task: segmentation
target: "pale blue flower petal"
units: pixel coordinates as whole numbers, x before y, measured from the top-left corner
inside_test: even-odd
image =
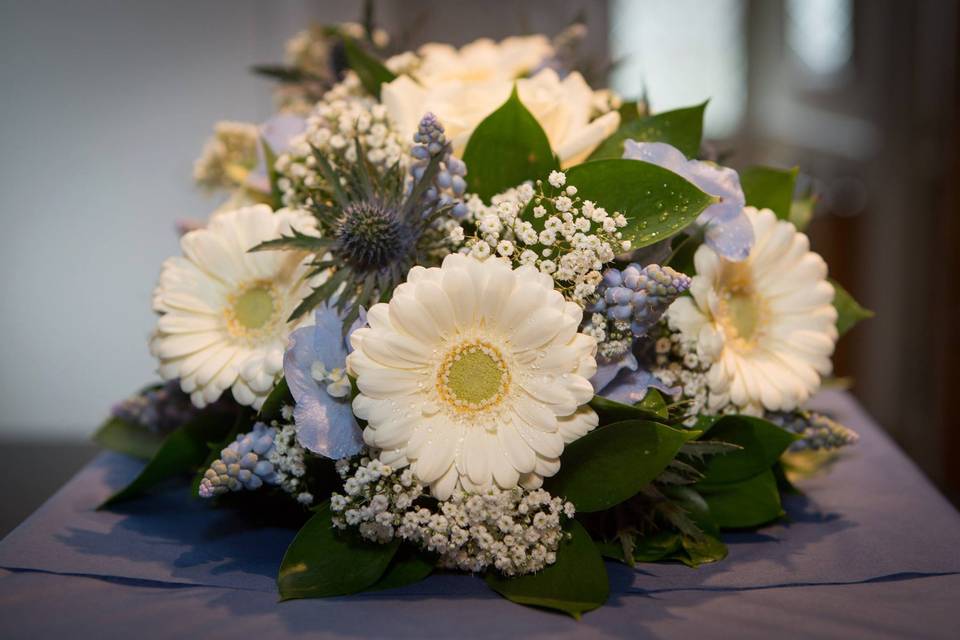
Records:
[[[597,395],[624,369],[636,370],[638,366],[637,358],[631,353],[627,353],[624,357],[614,362],[604,364],[599,361],[596,373],[590,380]]]
[[[721,198],[720,202],[710,205],[698,216],[697,223],[706,229],[707,244],[725,258],[736,261],[747,257],[754,242],[752,229],[747,229],[749,222],[743,211],[745,204],[745,197],[736,171],[713,163],[686,159],[682,152],[668,144],[656,142],[637,142],[629,140],[625,141],[623,158],[640,160],[661,166],[683,177],[707,194]]]
[[[739,215],[733,219],[725,222],[711,222],[706,226],[705,243],[720,255],[734,261],[744,260],[748,257],[755,240],[752,224],[746,214],[741,211]]]
[[[605,387],[599,395],[611,400],[631,405],[641,401],[646,395],[648,389],[654,388],[672,396],[680,392],[680,387],[671,387],[665,384],[651,372],[644,369],[638,369],[634,371],[621,371],[610,384]]]
[[[318,454],[335,459],[357,454],[363,446],[361,431],[353,415],[349,397],[335,398],[327,392],[325,383],[317,382],[310,372],[314,362],[320,361],[326,369],[344,368],[347,351],[342,333],[343,319],[330,307],[324,304],[315,312],[316,325],[299,329],[291,335],[288,349],[284,356],[284,373],[287,383],[296,402],[294,413],[298,441],[305,448]]]

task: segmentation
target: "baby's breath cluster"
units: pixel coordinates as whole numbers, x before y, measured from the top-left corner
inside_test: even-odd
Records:
[[[409,468],[399,472],[373,458],[363,457],[353,464],[347,460],[338,461],[337,470],[344,482],[344,494],[333,494],[330,500],[334,526],[341,529],[355,528],[364,539],[383,544],[397,537],[438,555],[440,566],[478,573],[491,566],[504,575],[512,576],[535,572],[555,562],[557,549],[564,536],[562,521],[575,515],[573,505],[542,490],[527,491],[518,487],[508,490],[492,489],[480,495],[457,491],[448,499],[431,508],[432,501],[424,499],[424,487],[416,481]]]
[[[256,166],[258,159],[259,129],[255,124],[230,121],[219,121],[214,128],[214,134],[205,144],[200,156],[194,163],[194,180],[198,186],[210,190],[235,187],[243,184],[248,173]]]
[[[297,430],[293,422],[292,407],[286,405],[282,410],[285,424],[274,421],[270,424],[277,429],[274,440],[274,446],[267,459],[273,465],[276,479],[282,489],[293,496],[302,504],[309,505],[314,502],[314,496],[310,491],[306,481],[305,450],[299,443],[296,436]]]
[[[368,160],[377,168],[386,169],[405,158],[404,150],[409,146],[394,130],[388,118],[386,109],[373,98],[364,94],[362,86],[354,73],[348,73],[343,82],[336,85],[319,101],[307,120],[306,130],[292,142],[290,150],[278,158],[275,167],[280,175],[278,182],[284,205],[288,207],[304,208],[313,205],[311,191],[322,185],[324,179],[318,169],[315,152],[323,155],[333,167],[356,162],[357,154],[354,141],[358,139],[365,151]]]
[[[566,174],[553,170],[548,179],[549,187],[537,180],[536,189],[529,183],[493,197],[489,206],[474,197],[467,204],[477,231],[475,236],[466,240],[463,251],[482,259],[490,255],[497,255],[511,260],[518,265],[530,265],[551,276],[557,287],[568,298],[584,307],[602,280],[602,268],[618,254],[630,249],[630,242],[623,239],[621,230],[628,222],[621,213],[610,213],[590,200],[583,200],[577,196],[577,186],[567,184]],[[532,200],[532,215],[522,215]]]
[[[709,363],[702,361],[697,352],[697,342],[684,339],[681,333],[668,331],[663,323],[663,331],[654,343],[655,364],[650,371],[666,385],[679,387],[681,391],[678,400],[687,401],[688,411],[692,416],[690,423],[695,422],[695,416],[702,414],[709,415],[732,413],[748,413],[747,408],[738,408],[730,402],[728,394],[711,392],[708,380]]]

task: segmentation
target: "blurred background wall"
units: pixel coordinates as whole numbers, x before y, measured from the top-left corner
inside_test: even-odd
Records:
[[[946,462],[960,454],[960,436],[952,410],[958,349],[954,319],[960,303],[957,284],[958,180],[958,7],[951,0],[602,0],[470,1],[382,0],[376,4],[378,22],[411,47],[429,39],[463,43],[477,37],[538,31],[553,35],[579,15],[591,28],[586,48],[596,58],[616,61],[609,79],[627,98],[645,94],[656,111],[710,99],[706,135],[735,168],[757,163],[799,167],[821,198],[810,234],[837,278],[879,316],[855,329],[837,351],[837,374],[856,377],[853,392],[928,474],[955,499],[960,493],[960,466]],[[178,251],[173,223],[180,218],[202,218],[216,205],[191,186],[192,162],[217,119],[262,120],[271,113],[270,85],[246,72],[250,64],[281,61],[285,39],[311,21],[330,22],[359,19],[361,2],[218,0],[161,2],[0,0],[0,301],[0,438],[8,449],[30,439],[61,445],[66,461],[97,425],[112,403],[153,377],[145,340],[153,325],[149,296],[162,259]]]

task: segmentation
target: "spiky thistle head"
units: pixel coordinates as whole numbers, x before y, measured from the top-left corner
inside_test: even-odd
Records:
[[[337,222],[334,232],[335,241],[331,249],[334,255],[350,265],[358,272],[379,271],[409,256],[416,239],[416,230],[411,228],[402,217],[398,208],[376,199],[353,202],[346,206]]]

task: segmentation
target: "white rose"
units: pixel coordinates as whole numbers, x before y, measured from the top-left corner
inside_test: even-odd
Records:
[[[428,87],[448,84],[452,82],[461,82],[473,84],[501,80],[511,81],[534,70],[553,55],[553,49],[546,37],[542,35],[510,37],[498,43],[486,38],[479,39],[459,49],[447,44],[431,43],[422,46],[418,51],[421,58],[421,63],[415,74],[418,81]]]
[[[508,99],[513,87],[513,81],[500,79],[483,82],[472,82],[463,78],[430,86],[419,83],[407,76],[401,76],[381,88],[381,100],[403,139],[411,139],[422,116],[427,112],[433,112],[443,124],[457,154],[462,154],[470,135],[479,123]],[[583,161],[602,141],[616,130],[620,121],[619,113],[612,111],[591,121],[595,94],[579,73],[573,72],[561,80],[553,69],[544,69],[531,78],[516,80],[519,97],[544,129],[553,150],[558,156],[563,167],[571,166]]]

